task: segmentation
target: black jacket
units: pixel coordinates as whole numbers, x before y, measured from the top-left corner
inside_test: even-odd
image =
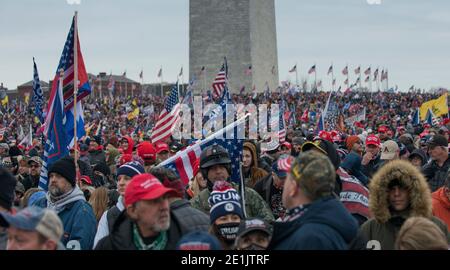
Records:
[[[254,189],[269,205],[270,203],[270,199],[272,195],[271,193],[272,189],[273,181],[272,172],[265,177],[258,181],[254,187]]]
[[[427,180],[427,181],[432,192],[436,191],[438,189],[443,186],[447,178],[447,172],[450,167],[450,155],[444,163],[442,167],[439,167],[436,161],[432,160],[422,167],[422,170],[423,174]]]
[[[171,217],[170,226],[168,232],[168,241],[165,250],[175,250],[176,245],[182,236],[194,230],[200,230],[207,231],[209,227],[209,217],[199,210],[192,208],[187,200],[180,200],[172,203],[171,206]],[[137,249],[133,242],[132,233],[132,226],[133,222],[128,218],[124,210],[117,218],[113,225],[112,230],[108,236],[100,240],[95,248],[97,250],[135,250]]]
[[[171,203],[170,210],[171,208],[171,227],[175,227],[177,229],[176,232],[181,236],[192,231],[199,231],[197,230],[208,232],[210,225],[210,220],[208,215],[201,211],[197,209],[192,207],[190,202],[184,199],[180,199]]]
[[[39,183],[40,176],[39,175],[35,177],[31,175],[27,175],[26,177],[21,180],[21,182],[24,186],[25,190],[26,191],[31,188],[37,188]]]
[[[378,156],[374,159],[370,160],[368,164],[366,165],[361,165],[362,173],[368,177],[370,179],[371,179],[378,169],[381,163],[380,157],[382,156],[380,155],[376,155]]]

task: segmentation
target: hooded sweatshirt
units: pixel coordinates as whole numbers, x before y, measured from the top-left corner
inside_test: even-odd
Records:
[[[332,197],[326,197],[315,201],[308,205],[298,207],[294,209],[290,209],[288,213],[287,221],[283,222],[275,222],[274,227],[273,238],[268,249],[283,250],[344,250],[348,249],[348,245],[356,235],[358,228],[356,220],[353,218],[339,201]]]
[[[448,238],[448,233],[447,228],[442,221],[432,216],[432,211],[431,192],[425,179],[418,169],[408,162],[403,160],[394,160],[384,165],[373,177],[369,187],[370,191],[369,208],[374,217],[366,222],[361,227],[359,236],[361,241],[365,243],[365,248],[372,249],[376,249],[391,250],[395,249],[395,241],[401,227],[406,219],[413,216],[429,218],[432,221],[443,231],[444,235]],[[403,211],[397,212],[390,209],[389,202],[389,185],[393,180],[400,181],[409,192],[409,207]]]
[[[131,137],[127,136],[122,137],[125,138],[128,142],[128,148],[126,149],[121,149],[123,150],[123,154],[128,154],[132,155],[134,144],[134,142]]]

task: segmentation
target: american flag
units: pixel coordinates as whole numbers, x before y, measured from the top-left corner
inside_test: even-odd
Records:
[[[64,69],[63,87],[64,111],[67,111],[73,107],[74,95],[73,97],[74,83],[74,39],[75,17],[74,17],[58,66],[55,76],[52,83],[52,87],[50,97],[48,104],[52,103],[59,84],[60,70]],[[91,93],[91,88],[88,81],[88,78],[84,63],[83,57],[81,52],[79,39],[77,36],[78,60],[78,78],[79,84],[77,101],[79,101]]]
[[[364,73],[365,75],[369,75],[371,72],[371,67],[370,67],[366,69]]]
[[[297,65],[296,65],[291,69],[289,71],[290,73],[298,71],[297,70]]]
[[[348,73],[348,66],[346,66],[342,71],[343,75],[347,75]]]
[[[170,95],[166,101],[163,109],[160,114],[159,118],[152,131],[152,144],[160,141],[164,141],[171,136],[173,129],[174,125],[179,118],[180,106],[179,102],[178,87],[178,81],[172,88]]]
[[[365,82],[368,82],[370,80],[370,76],[367,76],[365,80]]]
[[[44,134],[47,134],[50,127],[51,115],[53,115],[53,106],[54,100],[59,87],[60,71],[62,69],[64,70],[63,81],[63,103],[66,121],[65,124],[68,140],[72,146],[73,145],[74,133],[74,83],[74,64],[75,26],[76,24],[74,15],[72,23],[58,66],[54,79],[53,79],[51,91],[47,107],[47,115],[45,121]],[[77,43],[78,79],[77,112],[77,139],[85,136],[84,122],[83,109],[81,103],[82,99],[91,93],[91,86],[90,86],[80,46],[80,42],[77,34]]]
[[[193,167],[196,160],[200,157],[202,150],[212,145],[217,144],[222,146],[226,149],[230,156],[232,169],[231,181],[240,183],[240,165],[243,142],[243,139],[239,138],[236,135],[237,130],[241,125],[245,125],[244,121],[246,117],[243,117],[208,137],[194,144],[158,165],[158,166],[162,166],[170,169],[177,173],[185,185],[193,178]],[[228,133],[234,131],[234,137],[230,138],[223,136]]]
[[[314,65],[309,69],[308,74],[310,74],[314,72],[316,72],[316,65]]]
[[[376,81],[378,77],[378,75],[379,69],[377,68],[374,73],[374,77],[373,81]]]
[[[227,66],[226,59],[216,77],[212,85],[213,89],[213,98],[218,98],[222,96],[222,92],[225,86],[225,84],[227,77]]]
[[[356,73],[354,74],[360,74],[360,69],[361,71],[360,66],[357,67],[359,68],[356,68],[354,72]]]

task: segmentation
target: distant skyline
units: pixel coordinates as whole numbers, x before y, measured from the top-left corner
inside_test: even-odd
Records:
[[[417,88],[450,87],[450,1],[441,0],[275,0],[276,6],[277,31],[280,81],[289,80],[295,83],[295,74],[287,72],[297,63],[300,79],[308,79],[310,84],[314,82],[314,74],[307,75],[309,68],[316,64],[317,78],[322,80],[325,88],[330,88],[331,80],[326,74],[332,62],[338,86],[343,84],[344,77],[341,72],[345,65],[349,64],[350,84],[356,80],[354,69],[361,65],[361,73],[371,64],[372,72],[377,68],[389,68],[389,87],[397,85],[402,90],[407,90],[413,85]],[[75,10],[79,10],[79,32],[81,47],[88,72],[94,74],[101,72],[120,74],[126,71],[128,77],[139,82],[139,74],[143,68],[144,83],[158,83],[157,73],[162,65],[164,81],[174,82],[183,65],[184,82],[188,82],[189,54],[189,1],[185,0],[42,0],[38,1],[26,0],[1,0],[0,5],[0,81],[11,90],[32,79],[32,56],[36,58],[41,80],[47,81],[53,78]],[[366,76],[362,75],[363,86]],[[68,2],[81,2],[72,5]]]

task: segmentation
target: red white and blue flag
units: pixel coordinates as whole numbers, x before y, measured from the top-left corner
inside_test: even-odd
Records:
[[[193,177],[193,170],[195,161],[200,158],[201,151],[211,145],[217,144],[223,146],[228,152],[230,156],[232,170],[231,181],[236,182],[240,182],[240,163],[242,159],[242,155],[243,139],[238,138],[236,133],[238,128],[242,125],[245,125],[245,117],[244,117],[223,128],[205,139],[194,144],[158,165],[158,167],[162,166],[170,169],[177,173],[184,184],[187,184]],[[234,132],[233,138],[224,137],[225,134],[229,135],[230,132]]]
[[[159,141],[164,141],[171,136],[173,131],[174,125],[179,118],[180,107],[178,89],[178,81],[172,88],[170,95],[166,101],[163,109],[156,124],[152,130],[152,135],[151,139],[153,144]]]
[[[47,110],[47,114],[45,122],[44,134],[47,134],[50,124],[51,119],[50,115],[53,115],[54,101],[58,88],[60,76],[60,70],[64,69],[62,92],[63,96],[62,100],[66,119],[65,127],[70,145],[73,145],[74,131],[74,65],[75,25],[75,15],[72,22],[72,23],[56,72],[55,76],[53,80]],[[77,110],[77,139],[85,136],[84,122],[83,109],[81,103],[82,99],[91,93],[91,87],[89,83],[88,77],[84,63],[83,57],[81,51],[79,39],[77,34],[77,58],[78,81]]]
[[[213,98],[216,99],[222,96],[226,81],[227,77],[227,63],[226,59],[225,59],[220,70],[216,76],[212,85],[213,89]]]

